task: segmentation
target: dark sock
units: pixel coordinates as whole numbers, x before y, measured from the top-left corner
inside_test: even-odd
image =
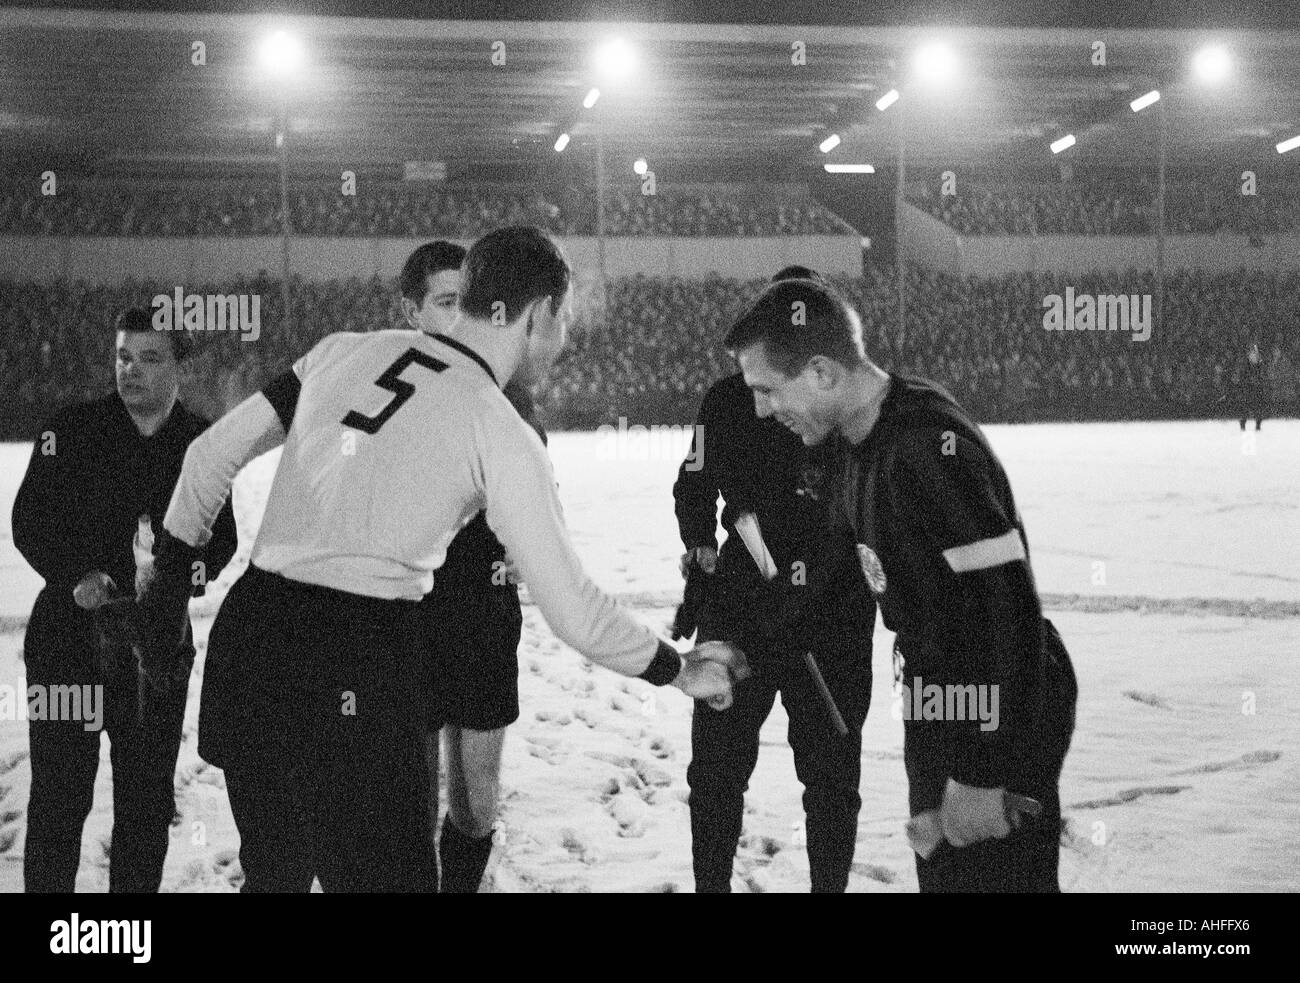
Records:
[[[490,856],[493,844],[492,833],[480,838],[470,837],[459,829],[449,817],[443,823],[440,839],[441,879],[439,893],[477,893]]]

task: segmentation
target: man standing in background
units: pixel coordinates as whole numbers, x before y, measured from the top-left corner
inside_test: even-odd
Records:
[[[57,413],[42,428],[14,505],[12,521],[14,544],[45,582],[29,621],[24,642],[27,683],[48,693],[56,685],[97,688],[103,695],[103,721],[110,738],[114,813],[108,886],[111,892],[153,892],[159,888],[175,808],[173,784],[194,650],[188,626],[181,644],[174,683],[152,694],[141,720],[138,668],[130,643],[101,639],[92,610],[116,595],[135,595],[147,582],[153,535],[159,531],[188,446],[209,425],[178,402],[180,373],[189,340],[184,333],[155,331],[147,310],[130,308],[116,319],[116,393]],[[73,892],[84,823],[91,809],[100,753],[100,731],[86,728],[80,720],[31,719],[29,737],[32,775],[24,865],[25,888],[30,892]],[[226,500],[204,552],[193,593],[198,596],[233,556],[237,543],[233,514]]]
[[[744,795],[758,759],[760,729],[770,714],[778,691],[789,718],[788,736],[803,794],[812,892],[844,892],[854,852],[859,809],[861,733],[871,698],[871,646],[876,608],[858,565],[851,536],[830,528],[815,471],[818,463],[796,436],[773,420],[738,372],[714,384],[704,395],[694,431],[704,447],[693,446],[674,486],[678,524],[687,551],[682,560],[683,573],[704,597],[698,613],[699,638],[733,640],[745,651],[754,676],[736,688],[732,708],[720,712],[697,700],[692,720],[692,760],[688,769],[694,873],[697,893],[728,893],[743,819]],[[766,581],[736,531],[738,517],[753,512],[779,572]],[[848,731],[839,733],[803,656],[812,651]],[[822,280],[813,270],[792,266],[777,273],[773,281]],[[721,522],[729,537],[718,555],[716,503],[720,493],[725,502]],[[688,635],[694,628],[688,613],[676,630]]]
[[[1242,403],[1240,429],[1244,431],[1248,420],[1253,417],[1255,421],[1255,430],[1260,431],[1263,417],[1268,416],[1268,388],[1265,376],[1265,366],[1257,343],[1252,342],[1247,349],[1241,375]]]

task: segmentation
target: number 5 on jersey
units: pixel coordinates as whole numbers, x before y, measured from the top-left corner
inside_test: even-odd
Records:
[[[441,372],[448,367],[447,363],[414,348],[409,348],[383,372],[374,384],[393,393],[393,398],[375,416],[367,416],[355,410],[350,410],[341,421],[343,425],[373,435],[405,404],[416,391],[415,385],[400,378],[401,372],[414,363],[435,372]]]

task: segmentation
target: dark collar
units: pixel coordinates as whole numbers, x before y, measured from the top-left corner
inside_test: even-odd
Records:
[[[875,436],[880,432],[882,423],[892,413],[904,387],[900,378],[895,372],[889,372],[887,386],[884,397],[881,402],[876,419],[867,433],[859,442],[853,443],[841,432],[837,432],[840,439],[846,446],[855,451],[863,451],[871,445]]]
[[[433,333],[429,336],[468,357],[477,363],[489,376],[495,385],[501,386],[490,366],[479,354],[460,342],[441,333]]]

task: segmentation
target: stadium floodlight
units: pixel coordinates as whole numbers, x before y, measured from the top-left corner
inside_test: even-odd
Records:
[[[875,104],[877,109],[883,112],[899,99],[899,93],[897,89],[891,89],[880,98]]]
[[[1160,100],[1161,96],[1158,90],[1153,90],[1137,98],[1130,103],[1131,110],[1136,113]]]
[[[590,109],[595,105],[601,94],[598,88],[593,87],[589,90],[584,99],[582,104],[584,109]]]
[[[595,53],[595,67],[598,74],[605,79],[616,80],[625,78],[636,68],[636,56],[630,45],[623,38],[615,38],[599,46]]]
[[[1276,144],[1276,150],[1278,154],[1283,154],[1295,149],[1300,148],[1300,134]]]
[[[640,176],[644,176],[647,172],[648,168],[648,164],[645,158],[639,158],[634,162],[633,167],[634,173]]]
[[[874,166],[870,164],[834,164],[828,163],[824,165],[825,172],[834,174],[843,173],[868,174],[875,174]]]
[[[941,84],[950,81],[955,75],[957,66],[956,57],[951,47],[942,41],[935,41],[925,45],[918,50],[915,57],[915,68],[922,79],[931,84]]]
[[[1076,142],[1074,134],[1067,134],[1067,135],[1051,143],[1050,148],[1053,154],[1058,154],[1067,149],[1073,146]]]
[[[828,153],[840,144],[841,140],[838,134],[832,134],[820,143],[819,148],[821,152]]]
[[[558,137],[554,145],[554,150],[557,152],[562,152],[567,146],[570,141],[570,133],[565,132]]]
[[[1232,67],[1230,55],[1226,49],[1217,45],[1210,45],[1197,52],[1193,59],[1193,68],[1200,81],[1209,84],[1215,84],[1224,81],[1230,73]]]
[[[259,61],[264,68],[273,74],[282,77],[292,75],[300,68],[304,60],[304,50],[300,41],[284,31],[276,31],[263,40],[259,50]]]

